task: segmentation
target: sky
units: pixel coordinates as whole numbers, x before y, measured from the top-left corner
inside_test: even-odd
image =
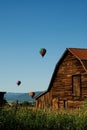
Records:
[[[71,47],[74,48],[87,48],[87,0],[0,0],[0,91],[24,93],[32,91],[45,91],[48,87],[54,70],[57,63],[66,49]],[[41,48],[46,48],[47,52],[44,57],[41,57],[40,53],[39,52]],[[15,83],[19,80],[21,81],[21,85],[19,86]]]

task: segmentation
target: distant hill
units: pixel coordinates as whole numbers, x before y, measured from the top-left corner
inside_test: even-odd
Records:
[[[31,102],[35,100],[36,99],[32,99],[29,95],[29,93],[19,93],[7,92],[4,96],[5,99],[9,102],[16,102],[18,100],[20,102],[26,101]],[[37,91],[36,93],[35,91],[35,96],[36,96],[41,93],[41,91]]]

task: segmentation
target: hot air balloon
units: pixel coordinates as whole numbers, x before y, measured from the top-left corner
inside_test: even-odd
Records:
[[[21,83],[21,81],[17,81],[17,82],[18,87]]]
[[[45,48],[41,48],[40,53],[40,54],[43,58],[44,54],[45,56],[46,50]]]
[[[35,92],[31,92],[30,91],[29,96],[33,98],[35,94]]]

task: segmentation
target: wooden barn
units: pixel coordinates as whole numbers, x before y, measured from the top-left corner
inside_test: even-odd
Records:
[[[7,92],[0,92],[0,106],[2,106],[4,99],[4,94]]]
[[[36,107],[39,108],[44,109],[48,108],[52,109],[65,108],[79,108],[83,102],[87,97],[87,49],[79,48],[67,48],[58,62],[55,67],[50,83],[46,91],[45,91],[36,97]]]

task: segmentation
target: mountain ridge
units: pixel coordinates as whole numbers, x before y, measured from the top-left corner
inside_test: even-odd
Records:
[[[36,91],[35,94],[34,98],[30,97],[29,93],[22,93],[10,92],[6,92],[5,96],[4,94],[4,100],[5,98],[7,102],[16,102],[18,100],[20,102],[28,101],[29,102],[35,101],[35,97],[41,93],[43,92],[41,91]]]

